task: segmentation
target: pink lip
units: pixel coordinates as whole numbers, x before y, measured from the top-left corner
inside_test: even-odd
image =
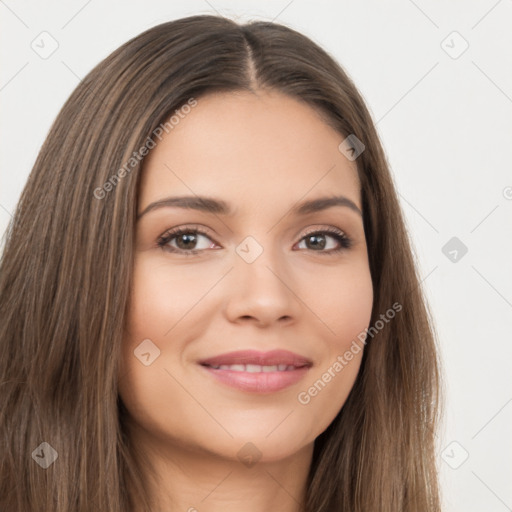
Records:
[[[278,391],[294,384],[303,378],[312,365],[311,360],[297,354],[284,350],[275,350],[267,352],[261,352],[253,350],[245,350],[223,354],[200,361],[200,365],[216,379],[232,387],[245,391],[260,393],[268,393]],[[215,368],[222,365],[234,365],[236,364],[270,366],[287,365],[295,368],[280,371],[262,372],[252,372]]]
[[[308,359],[292,352],[284,350],[274,350],[267,352],[261,352],[254,350],[243,350],[223,354],[199,361],[203,365],[214,366],[238,364],[274,365],[284,364],[298,367],[307,366],[311,366],[312,362]]]

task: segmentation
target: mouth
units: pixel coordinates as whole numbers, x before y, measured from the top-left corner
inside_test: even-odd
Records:
[[[206,370],[212,377],[226,385],[244,391],[256,393],[268,393],[275,392],[295,384],[303,378],[312,366],[311,360],[297,354],[283,350],[275,350],[265,353],[252,350],[246,350],[222,354],[214,357],[199,361],[200,366]]]

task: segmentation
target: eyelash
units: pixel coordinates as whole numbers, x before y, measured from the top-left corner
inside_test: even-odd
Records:
[[[169,230],[158,238],[157,243],[158,247],[173,253],[177,253],[186,256],[191,256],[205,251],[206,249],[196,250],[198,249],[185,250],[167,247],[167,244],[174,238],[178,237],[183,234],[200,234],[205,236],[211,240],[210,236],[203,230],[199,228],[191,228],[186,227]],[[352,240],[343,232],[335,228],[327,228],[320,230],[313,230],[307,233],[300,239],[299,243],[308,237],[314,235],[318,235],[327,234],[337,240],[340,246],[339,248],[326,251],[322,250],[318,251],[310,250],[310,251],[328,255],[334,255],[344,250],[352,248]]]

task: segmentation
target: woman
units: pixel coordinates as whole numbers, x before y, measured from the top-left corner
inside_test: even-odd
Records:
[[[255,22],[243,25],[215,16],[193,16],[156,26],[123,45],[88,74],[64,105],[41,150],[10,225],[1,264],[1,413],[2,445],[0,510],[19,511],[250,511],[321,512],[345,511],[432,512],[440,510],[434,454],[434,440],[438,411],[438,367],[434,335],[390,173],[370,115],[353,83],[334,60],[305,36],[275,23]]]

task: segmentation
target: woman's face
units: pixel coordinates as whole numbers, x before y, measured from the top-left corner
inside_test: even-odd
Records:
[[[363,352],[352,344],[370,322],[373,296],[361,210],[360,185],[355,164],[337,149],[344,137],[326,125],[312,108],[280,93],[220,93],[201,98],[146,157],[140,188],[132,295],[123,350],[120,393],[134,427],[161,452],[188,449],[232,459],[277,460],[309,448],[340,411],[356,378]],[[307,203],[333,197],[344,197],[338,204]],[[168,232],[180,228],[180,236]]]

